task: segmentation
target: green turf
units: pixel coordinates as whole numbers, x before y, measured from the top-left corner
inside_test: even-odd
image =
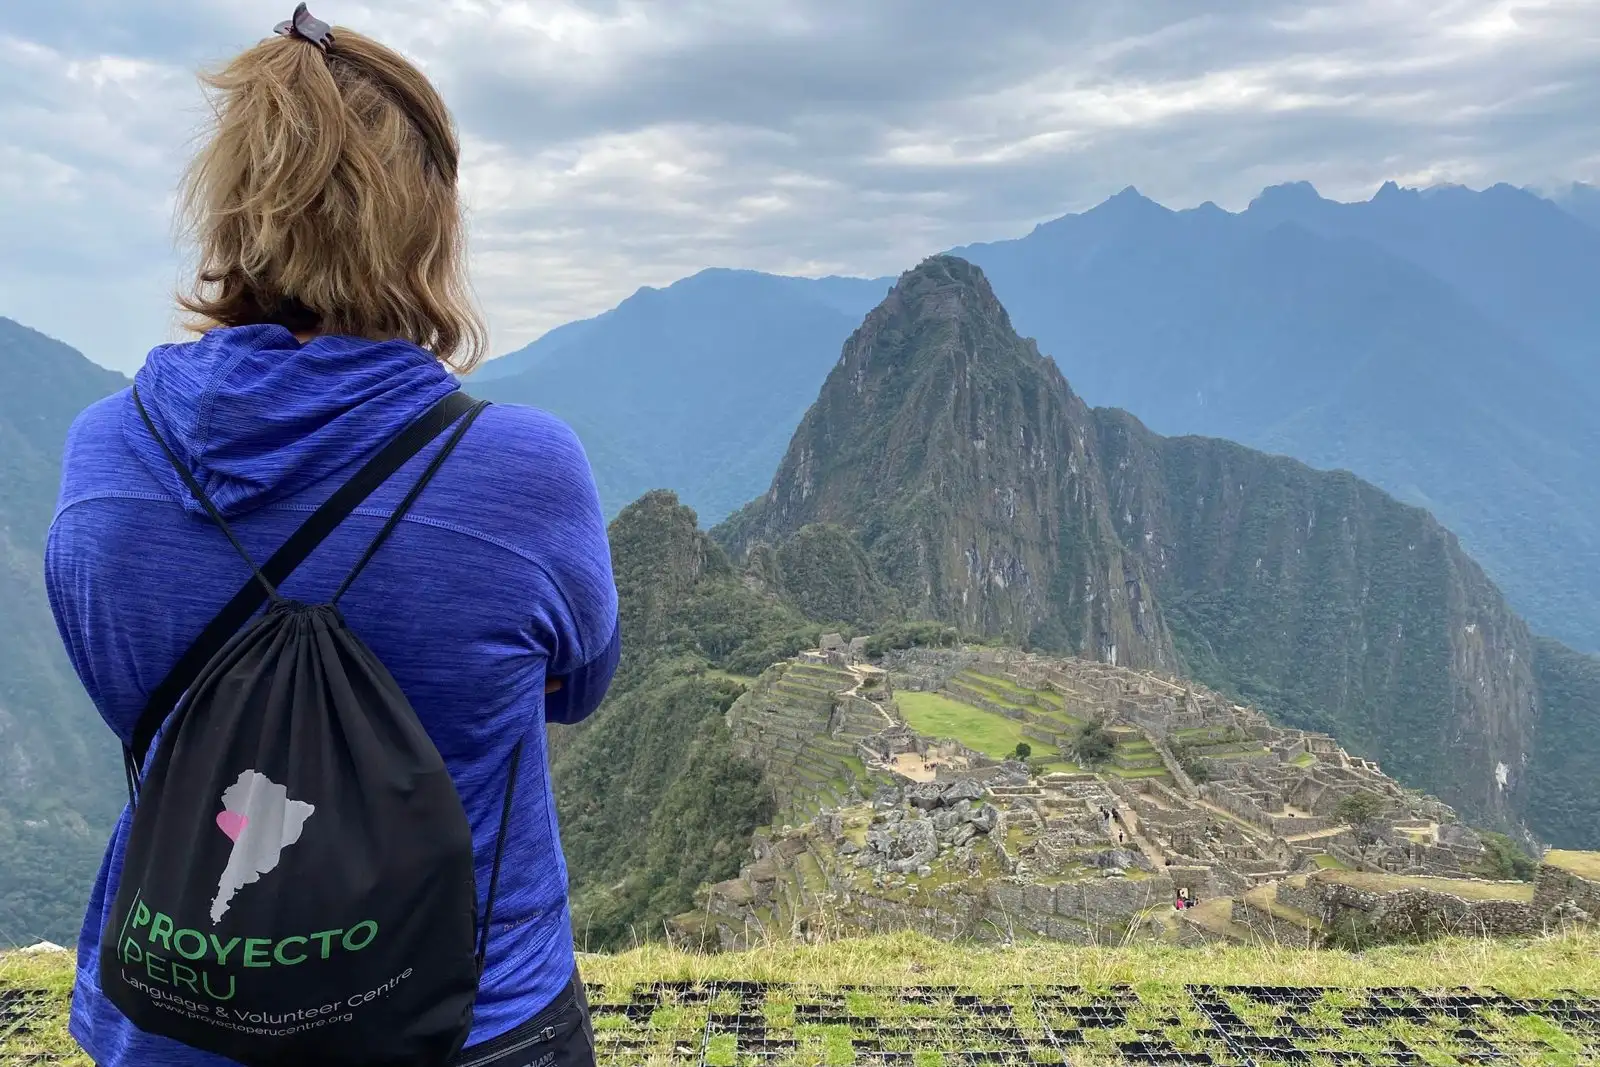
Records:
[[[896,702],[907,724],[924,736],[952,738],[975,750],[994,757],[1011,755],[1020,741],[1028,743],[1035,757],[1049,759],[1059,755],[1055,746],[1024,735],[1022,722],[960,702],[943,693],[903,691],[896,694]]]

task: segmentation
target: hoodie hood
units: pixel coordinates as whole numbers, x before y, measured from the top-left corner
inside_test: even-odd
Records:
[[[211,330],[196,341],[153,348],[134,380],[141,400],[162,437],[224,516],[240,515],[292,496],[364,459],[458,385],[442,364],[429,352],[405,340],[374,341],[344,336],[319,336],[302,345],[281,325],[254,325]],[[204,512],[149,432],[129,394],[123,416],[123,437],[151,473],[189,512]]]

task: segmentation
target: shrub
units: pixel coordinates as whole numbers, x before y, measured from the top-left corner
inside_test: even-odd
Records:
[[[1081,728],[1073,743],[1073,750],[1079,761],[1085,764],[1095,764],[1102,763],[1109,759],[1115,747],[1115,741],[1112,735],[1099,723],[1089,723]]]
[[[1488,877],[1500,880],[1533,881],[1537,873],[1537,862],[1505,834],[1491,831],[1482,834],[1485,853],[1482,869]]]

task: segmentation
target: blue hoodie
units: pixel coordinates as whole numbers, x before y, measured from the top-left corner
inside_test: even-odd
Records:
[[[565,874],[548,774],[544,722],[577,722],[598,706],[615,668],[619,649],[617,602],[602,511],[585,453],[567,425],[537,409],[494,404],[486,410],[341,602],[345,617],[397,679],[447,763],[473,827],[480,898],[486,889],[511,748],[526,739],[471,1044],[488,1040],[525,1021],[554,998],[575,969]],[[216,329],[194,342],[157,347],[134,379],[154,423],[260,564],[378,448],[457,384],[433,356],[412,344],[327,336],[302,345],[281,326]],[[88,408],[74,423],[65,450],[60,498],[47,543],[46,578],[52,608],[73,666],[110,729],[126,742],[147,694],[250,573],[165,459],[125,390]],[[231,1062],[137,1030],[100,994],[96,964],[102,923],[115,894],[130,821],[123,811],[90,898],[80,942],[70,1031],[100,1067],[216,1067]],[[381,487],[282,586],[286,596],[326,601],[438,447],[435,442]],[[564,688],[546,698],[546,676],[564,676]]]

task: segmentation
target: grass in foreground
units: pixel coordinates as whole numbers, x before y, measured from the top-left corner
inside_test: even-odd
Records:
[[[62,952],[38,955],[0,954],[0,1064],[64,1064],[73,1067],[94,1067],[68,1034],[67,1025],[75,956]]]
[[[784,942],[744,952],[702,955],[652,943],[616,955],[585,955],[581,962],[586,979],[612,984],[672,980],[749,980],[810,985],[955,985],[980,989],[1029,984],[1108,985],[1264,984],[1367,987],[1393,985],[1429,988],[1488,985],[1515,996],[1532,996],[1558,989],[1600,989],[1600,930],[1526,939],[1445,939],[1414,946],[1387,946],[1357,953],[1258,946],[1217,945],[1193,948],[1145,943],[1115,948],[1088,948],[1048,942],[1025,943],[1006,948],[950,944],[917,934],[901,933],[812,945]]]
[[[1039,942],[998,949],[941,943],[919,935],[900,934],[814,945],[783,943],[742,953],[703,955],[652,944],[611,956],[583,955],[580,966],[592,990],[602,1064],[733,1067],[755,1062],[811,1067],[880,1063],[872,1046],[909,1053],[914,1067],[956,1067],[987,1062],[982,1050],[1026,1047],[1036,1063],[1117,1064],[1142,1062],[1130,1050],[1153,1041],[1173,1050],[1209,1051],[1219,1063],[1233,1063],[1214,1018],[1224,1007],[1257,1035],[1281,1034],[1298,1025],[1322,1026],[1321,1048],[1370,1053],[1369,1063],[1387,1063],[1395,1041],[1440,1067],[1478,1062],[1475,1041],[1492,1043],[1503,1063],[1578,1066],[1595,1062],[1599,1036],[1560,1016],[1476,1009],[1469,1040],[1458,1020],[1428,1011],[1429,994],[1404,992],[1470,986],[1519,998],[1549,998],[1566,989],[1590,996],[1600,990],[1600,931],[1527,939],[1442,941],[1350,953],[1225,944],[1192,949],[1145,944],[1095,950]],[[40,957],[0,956],[0,1004],[26,1004],[24,1015],[0,1024],[0,1062],[89,1066],[66,1034],[65,1020],[73,957],[59,953]],[[763,1041],[782,1044],[783,1054],[766,1061],[750,1058]],[[1236,988],[1199,987],[1320,987],[1302,995]],[[1382,1014],[1393,1003],[1424,1008],[1409,1019]],[[1252,1063],[1280,1062],[1259,1054]]]

